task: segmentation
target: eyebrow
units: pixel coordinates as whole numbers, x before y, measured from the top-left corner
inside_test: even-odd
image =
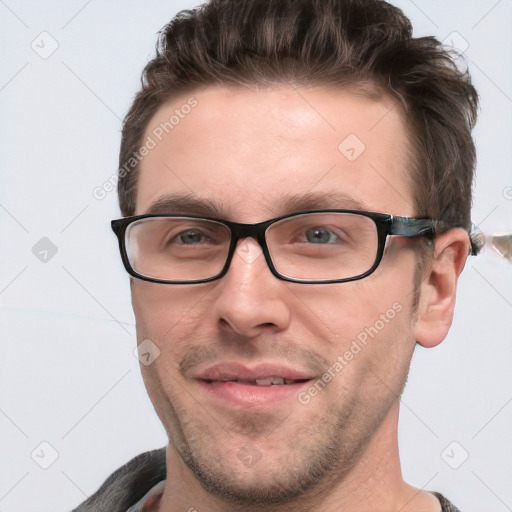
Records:
[[[150,205],[146,212],[148,214],[158,214],[175,213],[192,214],[210,217],[221,217],[222,208],[222,204],[218,204],[213,201],[196,197],[192,195],[164,195]]]
[[[341,209],[368,210],[368,207],[360,198],[335,191],[328,191],[326,192],[311,192],[304,194],[291,195],[283,197],[281,202],[282,215],[299,211],[326,209]]]
[[[368,206],[360,199],[340,192],[330,191],[326,192],[309,192],[304,194],[284,195],[279,200],[273,215],[280,216],[298,212],[311,210],[332,209],[369,210]],[[163,195],[147,208],[146,214],[160,214],[177,213],[198,215],[207,217],[224,218],[226,213],[222,202],[197,197],[193,195]]]

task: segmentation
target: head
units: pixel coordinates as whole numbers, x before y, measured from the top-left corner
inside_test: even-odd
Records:
[[[436,38],[413,38],[411,24],[400,10],[381,0],[239,0],[212,0],[199,9],[182,12],[163,29],[157,45],[157,55],[144,69],[142,87],[124,121],[120,158],[119,201],[124,217],[150,212],[204,215],[242,223],[256,223],[288,213],[327,208],[360,209],[435,220],[436,235],[426,240],[389,237],[380,267],[368,277],[353,282],[313,285],[283,282],[270,273],[255,239],[241,240],[225,277],[205,284],[171,285],[131,280],[139,343],[149,338],[161,355],[142,370],[148,391],[170,438],[170,449],[207,490],[237,501],[279,502],[332,483],[349,474],[364,454],[389,437],[416,342],[432,347],[444,339],[452,320],[456,282],[469,251],[478,252],[478,241],[471,238],[470,208],[475,152],[471,135],[478,98],[467,74],[460,71]],[[218,393],[217,384],[235,366],[237,372],[288,372],[294,383],[273,402],[266,401],[245,382],[227,393]]]
[[[141,88],[125,118],[120,155],[119,204],[124,217],[135,213],[138,171],[137,159],[127,166],[134,153],[138,154],[149,121],[164,102],[186,91],[210,85],[249,87],[287,84],[293,86],[326,86],[338,90],[355,90],[373,96],[386,95],[394,99],[408,132],[410,158],[408,172],[414,191],[413,199],[417,215],[437,219],[439,232],[456,226],[471,231],[470,213],[473,177],[476,157],[471,132],[476,120],[477,94],[467,74],[460,71],[443,45],[433,37],[412,38],[412,25],[401,10],[381,0],[324,0],[292,2],[278,1],[245,1],[234,3],[227,0],[210,1],[199,9],[181,12],[162,30],[156,47],[157,55],[144,69]],[[479,251],[479,241],[473,237],[471,244],[474,255]]]

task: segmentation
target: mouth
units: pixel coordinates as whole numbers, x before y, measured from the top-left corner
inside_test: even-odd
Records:
[[[274,376],[269,377],[265,377],[253,379],[240,379],[232,377],[224,377],[220,380],[216,380],[204,379],[203,381],[209,384],[220,382],[236,382],[242,384],[246,384],[256,386],[278,386],[289,385],[306,382],[311,379],[302,379],[298,380],[290,379],[286,379],[282,377]]]
[[[224,363],[212,366],[197,373],[194,378],[210,403],[212,399],[217,405],[239,409],[256,407],[270,408],[282,405],[282,401],[291,399],[316,378],[305,370],[300,369],[268,364],[250,368],[236,363]]]

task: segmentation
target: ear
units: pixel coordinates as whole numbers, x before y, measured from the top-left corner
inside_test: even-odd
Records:
[[[463,228],[454,228],[437,236],[435,240],[434,256],[420,285],[418,310],[414,329],[417,343],[425,347],[434,347],[444,340],[451,326],[455,304],[457,280],[465,265],[469,251],[470,246],[468,233]]]

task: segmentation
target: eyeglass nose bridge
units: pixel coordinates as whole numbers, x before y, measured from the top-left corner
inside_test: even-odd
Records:
[[[247,238],[251,238],[255,239],[262,249],[265,249],[266,244],[265,235],[266,228],[273,222],[266,221],[260,223],[252,224],[228,223],[232,237],[232,243],[236,246],[239,240],[242,240]]]
[[[279,273],[276,270],[271,259],[265,236],[266,229],[275,221],[265,221],[257,224],[226,223],[230,230],[231,234],[231,238],[228,256],[224,267],[220,275],[223,276],[228,272],[234,255],[237,249],[239,242],[250,238],[254,239],[261,249],[262,252],[267,265],[273,275],[279,278],[281,277]],[[248,263],[252,263],[251,258],[242,258]]]

